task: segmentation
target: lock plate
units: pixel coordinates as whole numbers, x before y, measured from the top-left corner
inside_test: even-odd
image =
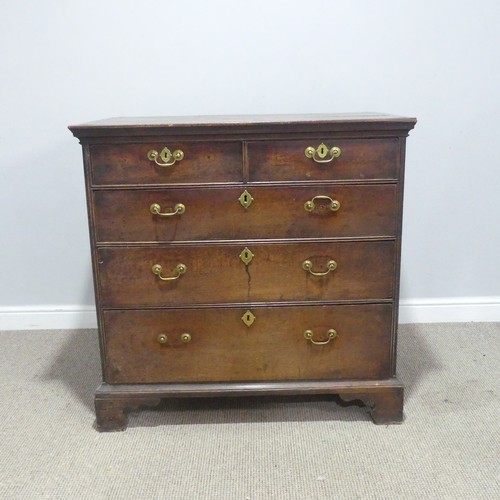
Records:
[[[323,143],[321,143],[318,147],[316,151],[316,152],[319,157],[319,158],[324,159],[328,153],[329,151],[328,147]]]
[[[241,318],[247,327],[249,327],[252,325],[256,318],[254,314],[250,311],[248,309],[243,315]]]
[[[239,199],[240,203],[244,208],[248,208],[252,203],[254,199],[251,195],[246,189],[240,196],[238,199]]]
[[[239,256],[245,265],[248,265],[252,260],[254,256],[254,254],[247,248],[249,247],[245,247]]]

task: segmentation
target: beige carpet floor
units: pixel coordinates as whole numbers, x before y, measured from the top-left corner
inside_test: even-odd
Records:
[[[132,414],[127,432],[99,433],[95,430],[92,396],[100,380],[96,330],[0,332],[0,499],[159,499],[250,500],[267,499],[500,499],[500,324],[465,324],[403,325],[400,330],[398,373],[407,387],[404,424],[396,426],[373,426],[364,408],[339,406],[330,398],[228,399],[170,400],[157,409]]]

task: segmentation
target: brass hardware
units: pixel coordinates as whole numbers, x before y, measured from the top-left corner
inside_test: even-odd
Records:
[[[341,150],[339,147],[335,146],[329,149],[324,143],[321,143],[316,149],[310,146],[306,148],[305,152],[305,156],[313,160],[318,163],[327,163],[331,162],[334,158],[338,158],[341,154]],[[330,153],[330,159],[325,157]]]
[[[254,199],[251,195],[246,189],[240,196],[238,199],[239,199],[240,203],[244,208],[248,208],[252,203]]]
[[[157,340],[160,344],[166,344],[168,340],[168,339],[167,335],[163,334],[159,334],[161,335],[158,335]],[[191,340],[191,335],[188,333],[183,333],[181,336],[181,341],[184,343],[189,343]]]
[[[150,212],[154,215],[158,215],[162,217],[168,217],[182,214],[185,213],[186,209],[185,205],[181,203],[176,204],[173,212],[167,212],[161,213],[161,207],[158,203],[153,203],[150,207]]]
[[[241,252],[239,256],[245,265],[248,265],[252,260],[254,256],[254,254],[247,248],[249,247],[245,247],[243,251]]]
[[[180,263],[176,266],[176,270],[177,274],[175,276],[169,277],[165,277],[161,276],[162,271],[162,267],[160,264],[156,264],[152,266],[152,272],[162,280],[165,281],[169,281],[178,279],[180,276],[186,272],[187,268],[185,264]]]
[[[330,210],[334,212],[338,211],[340,207],[340,202],[331,198],[331,197],[324,195],[317,195],[310,200],[305,202],[304,207],[304,209],[308,212],[312,212],[315,208],[315,200],[327,200],[330,202],[329,205]]]
[[[181,341],[184,343],[189,343],[191,340],[191,335],[188,333],[183,333],[181,336]]]
[[[331,271],[335,270],[337,267],[337,263],[333,260],[329,260],[326,266],[328,271],[324,272],[316,272],[312,271],[313,263],[309,260],[305,260],[302,264],[303,269],[307,271],[311,274],[315,276],[324,276],[326,275]]]
[[[327,332],[328,340],[324,341],[316,341],[312,338],[314,334],[312,330],[305,330],[304,335],[305,339],[310,340],[310,342],[316,345],[323,345],[328,344],[331,340],[336,338],[337,336],[337,332],[333,329],[329,329]]]
[[[184,157],[184,152],[181,150],[176,150],[172,153],[168,147],[164,147],[159,153],[155,150],[150,150],[147,154],[148,159],[155,162],[159,166],[166,167],[173,166],[177,161],[181,161]],[[159,162],[158,159],[159,157],[164,163]]]
[[[247,327],[249,327],[252,325],[256,318],[254,314],[249,310],[247,310],[243,315],[241,318]]]

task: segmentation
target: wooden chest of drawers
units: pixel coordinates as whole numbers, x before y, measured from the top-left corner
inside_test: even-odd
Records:
[[[395,375],[399,276],[405,140],[416,121],[412,118],[370,114],[366,115],[333,115],[112,119],[69,127],[83,147],[103,376],[103,383],[96,391],[95,402],[98,428],[105,431],[126,428],[126,411],[158,403],[162,398],[274,394],[339,394],[345,401],[360,400],[367,405],[376,424],[401,422],[403,413],[403,387]]]

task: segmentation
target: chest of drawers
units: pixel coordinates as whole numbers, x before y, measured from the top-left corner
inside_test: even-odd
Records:
[[[339,394],[345,401],[360,400],[369,408],[375,423],[400,423],[403,413],[403,388],[395,373],[405,140],[416,119],[371,113],[366,115],[327,115],[111,119],[70,127],[83,149],[103,380],[95,395],[97,425],[100,430],[125,429],[128,410],[159,403],[161,398],[248,395]]]

